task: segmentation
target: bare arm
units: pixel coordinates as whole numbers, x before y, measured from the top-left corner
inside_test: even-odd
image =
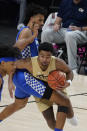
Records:
[[[18,40],[17,41],[14,46],[15,47],[17,47],[21,50],[23,50],[27,45],[32,43],[37,36],[38,34],[38,28],[39,28],[37,24],[35,24],[33,30],[32,28],[33,34],[32,33],[30,29],[29,28],[25,28],[21,33]]]
[[[8,87],[9,93],[11,98],[13,98],[13,93],[15,89],[15,87],[12,80],[13,74],[14,73],[10,73],[8,79]]]
[[[27,69],[31,74],[32,72],[32,68],[31,59],[29,58],[25,58],[27,59],[22,59],[15,62],[15,65],[17,69]],[[8,87],[9,93],[11,98],[13,98],[13,93],[15,89],[15,87],[13,83],[12,79],[14,72],[13,72],[9,74],[8,81]]]
[[[66,63],[61,59],[56,59],[56,69],[61,71],[65,73],[66,75],[66,80],[73,80],[73,72],[72,71]]]
[[[34,72],[32,70],[32,63],[31,58],[24,58],[26,59],[22,59],[15,62],[15,65],[17,69],[27,69],[30,73]]]
[[[70,86],[71,82],[73,79],[73,73],[66,63],[62,60],[60,59],[56,59],[56,64],[55,62],[56,66],[56,69],[65,73],[66,75],[66,81],[64,86],[59,85],[61,86],[60,87],[56,87],[56,89],[61,90],[63,90],[69,86]],[[68,80],[68,81],[67,82],[67,80]],[[61,89],[61,87],[62,87],[62,88]]]

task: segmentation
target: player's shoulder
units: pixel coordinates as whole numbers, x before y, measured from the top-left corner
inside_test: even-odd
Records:
[[[24,28],[21,32],[19,38],[20,36],[20,38],[24,36],[24,37],[28,37],[32,35],[32,33],[30,29],[28,28]]]
[[[63,59],[55,57],[56,63],[56,64],[59,63],[57,64],[61,63],[65,63],[65,61]]]

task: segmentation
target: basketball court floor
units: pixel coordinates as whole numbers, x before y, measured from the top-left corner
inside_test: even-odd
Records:
[[[51,131],[51,130],[47,125],[42,115],[39,111],[33,97],[31,97],[30,99],[29,97],[29,102],[26,107],[19,111],[14,114],[6,119],[1,123],[0,124],[0,131],[17,131],[15,130],[24,131]],[[68,94],[70,95],[70,99],[71,99],[75,114],[77,116],[78,122],[78,126],[75,127],[71,125],[66,121],[65,128],[64,126],[64,131],[78,131],[76,130],[83,131],[83,130],[86,131],[87,129],[87,76],[79,75],[75,75],[72,84],[68,89],[67,87]],[[9,95],[7,87],[7,80],[8,76],[4,77],[5,83],[4,82],[4,87],[2,95],[2,101],[0,103],[0,111],[1,111],[5,108],[3,107],[13,102],[14,100],[14,99],[12,100]],[[54,109],[55,115],[57,109],[56,105],[54,105]]]

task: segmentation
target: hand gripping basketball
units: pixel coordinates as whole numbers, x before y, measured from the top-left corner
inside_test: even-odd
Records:
[[[60,71],[55,70],[51,72],[50,72],[48,76],[48,83],[51,88],[57,90],[55,89],[59,87],[60,88],[65,85],[66,79],[65,73],[64,73]]]

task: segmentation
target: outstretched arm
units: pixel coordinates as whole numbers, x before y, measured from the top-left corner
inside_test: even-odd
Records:
[[[34,27],[31,30],[28,28],[23,29],[23,31],[20,33],[19,39],[16,41],[16,43],[14,44],[14,47],[18,47],[20,50],[23,50],[28,44],[31,44],[37,36],[38,35],[38,28],[39,28],[38,24],[35,24]],[[33,31],[33,34],[32,34]],[[31,31],[32,30],[32,31]]]
[[[10,73],[8,79],[8,87],[9,93],[11,98],[13,98],[13,93],[15,89],[15,87],[12,80],[13,74],[14,73]]]
[[[31,58],[24,58],[26,59],[17,60],[15,63],[15,65],[17,69],[25,69],[29,71],[30,73],[34,72],[32,70],[32,63]]]

